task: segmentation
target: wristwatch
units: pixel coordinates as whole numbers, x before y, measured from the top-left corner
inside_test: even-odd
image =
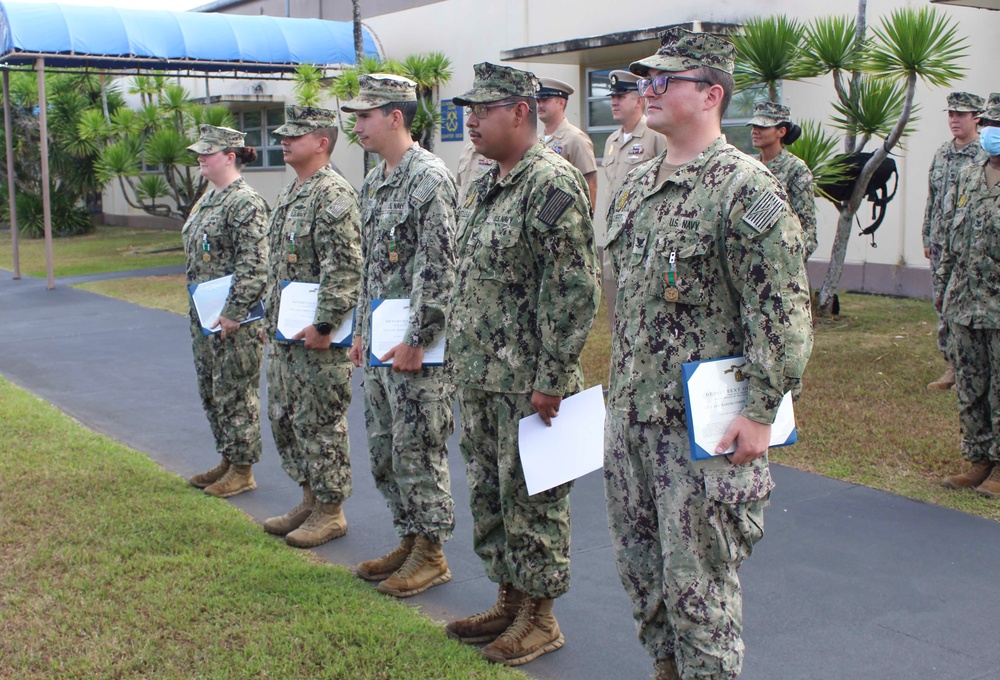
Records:
[[[317,332],[321,335],[327,335],[331,333],[333,329],[333,324],[326,322],[322,322],[324,323],[313,324]]]

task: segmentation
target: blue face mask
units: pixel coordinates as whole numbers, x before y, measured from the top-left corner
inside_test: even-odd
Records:
[[[980,142],[984,150],[991,156],[1000,156],[1000,128],[991,126],[983,128],[980,133]]]

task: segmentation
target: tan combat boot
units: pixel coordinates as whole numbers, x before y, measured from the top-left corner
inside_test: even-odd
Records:
[[[943,375],[936,380],[927,385],[927,390],[938,391],[949,391],[955,384],[956,375],[953,366],[949,363],[947,368]]]
[[[1000,465],[993,464],[992,471],[988,478],[984,480],[981,484],[976,487],[976,492],[981,495],[990,498],[1000,498]]]
[[[454,621],[446,625],[446,634],[452,638],[468,644],[493,641],[512,625],[517,615],[524,594],[519,591],[510,583],[501,583],[498,590],[498,597],[496,602],[490,609],[465,618]]]
[[[206,494],[220,498],[227,498],[247,491],[251,491],[257,488],[251,469],[251,465],[231,465],[225,474],[217,481],[204,489]]]
[[[436,543],[423,536],[417,537],[412,550],[399,570],[394,573],[387,579],[378,584],[377,588],[380,592],[398,597],[409,597],[423,592],[431,587],[448,582],[452,576],[440,543]]]
[[[302,485],[303,491],[303,500],[286,514],[277,517],[267,518],[262,526],[266,532],[274,535],[283,536],[296,529],[303,524],[312,512],[315,501],[310,485],[307,483]]]
[[[288,545],[301,548],[308,548],[315,547],[342,536],[347,533],[348,526],[343,512],[341,503],[331,503],[315,502],[311,514],[298,528],[286,535],[285,540]]]
[[[544,654],[561,648],[565,640],[552,613],[553,600],[525,595],[514,623],[492,643],[483,648],[482,653],[488,660],[508,666],[517,666],[527,663]]]
[[[994,464],[989,461],[978,461],[973,463],[971,469],[963,473],[946,477],[942,481],[942,485],[951,489],[974,488],[978,487],[985,482],[994,468]]]
[[[230,462],[226,459],[222,458],[221,462],[213,468],[206,472],[197,474],[188,479],[191,484],[200,489],[204,489],[222,478],[228,470],[230,466]]]
[[[405,535],[401,541],[400,545],[388,554],[376,559],[363,561],[356,566],[356,574],[362,579],[374,581],[381,581],[386,579],[402,567],[414,546],[415,540],[415,535]]]
[[[655,673],[652,680],[682,680],[673,657],[665,657],[656,659],[654,666]]]

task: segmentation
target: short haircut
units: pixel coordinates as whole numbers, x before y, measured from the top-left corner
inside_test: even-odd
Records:
[[[528,112],[527,121],[529,125],[537,128],[537,102],[534,97],[512,96],[501,101],[506,102],[510,102],[525,103],[528,108]]]
[[[735,83],[732,75],[726,72],[712,67],[702,66],[695,71],[695,77],[708,81],[708,83],[698,83],[697,85],[699,92],[713,85],[720,85],[723,89],[724,94],[719,109],[719,119],[722,120],[729,105],[735,88]]]
[[[337,140],[339,132],[336,127],[326,127],[324,128],[319,128],[311,132],[314,137],[321,138],[326,138],[329,142],[328,147],[328,151],[331,155]]]
[[[385,116],[390,116],[393,110],[398,110],[402,114],[404,127],[407,131],[411,130],[419,105],[418,101],[407,101],[403,102],[391,102],[380,107],[377,109]]]

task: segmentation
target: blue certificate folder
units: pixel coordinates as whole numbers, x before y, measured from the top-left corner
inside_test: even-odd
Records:
[[[303,329],[313,323],[318,305],[318,297],[319,283],[313,283],[282,280],[278,313],[276,324],[276,340],[291,343],[304,343],[304,339],[296,340],[291,339]],[[331,335],[331,346],[348,347],[352,346],[355,314],[353,309],[344,316],[338,327],[335,327]]]
[[[410,299],[406,298],[398,299],[373,299],[370,304],[371,338],[369,365],[373,367],[392,366],[392,360],[381,362],[378,358],[384,356],[391,349],[404,341],[409,322]],[[445,334],[443,331],[424,351],[423,366],[443,365],[445,343]]]
[[[749,383],[742,373],[747,361],[741,356],[685,363],[681,365],[689,441],[692,460],[700,460],[731,453],[736,449],[734,445],[723,454],[714,454],[716,447],[733,421],[742,411],[748,395]],[[784,395],[772,426],[770,447],[790,445],[797,441],[791,392]]]
[[[211,328],[217,321],[223,310],[230,291],[233,275],[228,275],[198,284],[192,284],[188,286],[190,296],[201,325],[203,335],[215,334],[221,331],[221,327]],[[241,321],[241,325],[264,318],[264,307],[262,301],[258,301],[249,308],[247,317]]]

